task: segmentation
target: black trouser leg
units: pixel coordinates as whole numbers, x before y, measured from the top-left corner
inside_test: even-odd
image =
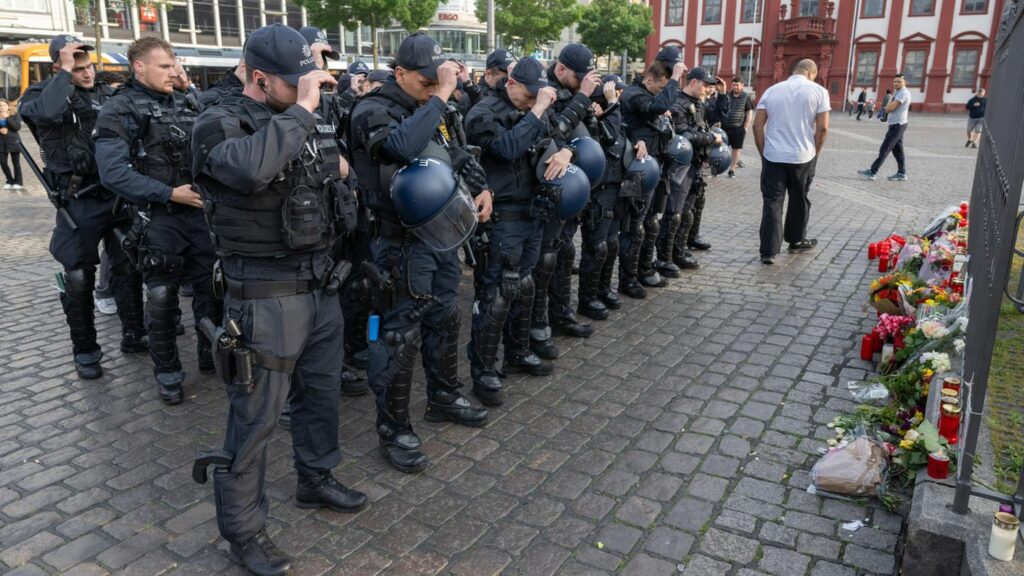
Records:
[[[804,164],[787,166],[787,174],[788,205],[785,218],[783,238],[787,243],[795,243],[805,239],[811,204],[808,194],[810,186],[814,178],[816,163],[816,159]]]
[[[705,205],[705,199],[706,195],[704,186],[698,186],[697,193],[693,205],[693,222],[687,237],[687,245],[695,240],[699,236],[703,210]]]
[[[760,256],[773,256],[779,253],[781,248],[782,233],[783,210],[788,180],[785,165],[763,159],[760,183],[763,200],[762,216],[760,226]]]
[[[895,149],[898,144],[900,145],[900,154],[903,155],[902,144],[902,137],[906,128],[906,124],[893,124],[888,127],[886,134],[880,147],[878,156],[871,166],[871,171],[876,174],[888,156]]]
[[[73,270],[65,270],[64,275],[65,288],[61,296],[61,302],[66,316],[66,320],[69,327],[74,355],[94,352],[100,349],[98,344],[94,320],[94,311],[93,292],[95,280],[95,266]]]

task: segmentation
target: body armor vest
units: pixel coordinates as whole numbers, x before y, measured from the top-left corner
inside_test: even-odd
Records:
[[[694,134],[710,133],[710,127],[705,119],[704,106],[691,98],[685,93],[681,93],[672,109],[672,121],[675,131],[685,137],[692,142]],[[712,146],[698,146],[694,145],[694,164],[699,164],[706,160],[710,152]]]
[[[98,84],[92,92],[78,89],[74,90],[63,115],[63,121],[59,127],[48,126],[38,129],[27,122],[31,131],[40,143],[40,148],[47,171],[63,176],[74,174],[86,180],[94,180],[98,178],[98,170],[95,158],[94,145],[91,136],[100,109],[105,101],[113,94],[113,90],[105,84]]]
[[[355,224],[356,204],[352,194],[339,178],[339,149],[335,139],[334,126],[316,114],[317,129],[309,137],[300,156],[288,163],[285,168],[264,190],[240,193],[215,186],[204,187],[206,217],[214,238],[214,245],[219,256],[276,257],[325,250],[332,247],[337,237],[352,230]],[[222,103],[236,109],[242,129],[252,135],[271,120],[272,111],[247,98],[228,96]]]
[[[132,90],[128,95],[138,123],[138,130],[132,143],[133,165],[138,172],[168,185],[172,188],[192,182],[190,152],[190,138],[196,115],[195,111],[186,104],[184,96],[175,91],[163,102],[148,96],[137,90]]]

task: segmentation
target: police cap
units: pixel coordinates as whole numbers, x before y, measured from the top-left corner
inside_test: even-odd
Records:
[[[348,73],[353,76],[358,75],[367,75],[371,72],[369,66],[362,62],[358,60],[354,60],[348,67]]]
[[[52,62],[56,63],[60,60],[59,51],[62,49],[69,43],[85,43],[80,39],[71,35],[58,35],[53,38],[49,45],[49,55]],[[90,45],[82,45],[79,50],[88,51],[96,49]]]
[[[548,85],[544,67],[538,60],[532,57],[527,57],[519,61],[513,69],[510,75],[512,79],[526,87],[533,96],[537,95],[540,89]]]
[[[315,44],[319,43],[330,47],[330,42],[324,32],[318,28],[310,26],[300,28],[299,32],[306,40],[311,47]],[[323,53],[325,57],[335,60],[340,60],[340,55],[338,51],[331,49]]]
[[[507,72],[508,67],[514,60],[510,53],[506,50],[502,49],[497,49],[489,54],[486,59],[485,69],[496,68],[503,72]]]
[[[419,72],[431,80],[437,80],[437,68],[446,61],[441,48],[432,38],[421,32],[417,32],[404,39],[400,45],[394,61],[396,65],[408,70]]]
[[[714,85],[718,82],[717,78],[706,69],[698,66],[690,70],[687,75],[687,80],[699,80],[705,83],[705,84]]]
[[[596,69],[593,53],[585,44],[575,43],[568,45],[560,51],[558,61],[573,71],[580,80],[588,73]]]
[[[300,77],[316,69],[315,61],[308,43],[302,35],[294,29],[276,22],[275,24],[262,27],[253,32],[246,41],[244,49],[244,58],[246,66],[252,70],[257,70],[280,77],[292,86],[296,86]]]
[[[681,53],[678,47],[672,46],[668,46],[661,49],[656,55],[655,60],[659,61],[666,62],[670,67],[681,61]]]

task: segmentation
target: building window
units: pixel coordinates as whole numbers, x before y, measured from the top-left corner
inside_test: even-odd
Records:
[[[721,20],[722,0],[704,0],[703,24],[719,24]]]
[[[904,57],[904,64],[902,70],[907,86],[923,86],[925,69],[927,61],[928,51],[922,49],[906,50]]]
[[[666,11],[666,25],[683,25],[684,4],[684,0],[668,0]]]
[[[820,3],[816,0],[799,0],[799,16],[804,17],[816,17],[820,16]]]
[[[752,84],[752,82],[756,73],[757,63],[757,55],[750,51],[738,54],[737,67],[738,75],[746,84]]]
[[[741,17],[740,22],[745,23],[754,23],[761,22],[761,4],[760,0],[742,0],[741,11]]]
[[[714,75],[717,73],[718,55],[717,53],[705,53],[701,55],[701,67],[706,69],[710,74]]]
[[[935,9],[935,0],[911,0],[910,11],[910,16],[929,16],[934,15]]]
[[[964,0],[962,6],[962,14],[983,14],[987,13],[987,0]]]
[[[857,60],[855,84],[859,86],[874,86],[876,82],[876,76],[879,53],[877,50],[862,50],[857,53]]]
[[[861,18],[879,18],[884,17],[885,9],[885,0],[863,0]]]
[[[37,12],[44,13],[49,12],[49,3],[45,0],[0,0],[0,9],[11,13],[20,12]]]
[[[974,87],[977,74],[977,70],[980,53],[980,49],[975,48],[967,49],[955,49],[954,66],[952,78],[952,86],[957,87]]]

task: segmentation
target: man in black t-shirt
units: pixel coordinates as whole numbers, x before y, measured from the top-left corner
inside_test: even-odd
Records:
[[[980,88],[975,96],[970,99],[965,106],[969,114],[967,133],[968,138],[965,147],[977,148],[983,128],[985,111],[987,106],[987,100],[985,88]]]
[[[728,174],[730,178],[735,177],[735,169],[742,167],[740,157],[746,133],[752,122],[754,108],[750,94],[745,92],[742,80],[739,76],[732,77],[731,89],[728,93],[728,106],[720,112],[720,120],[723,128],[728,138],[728,143],[732,150],[732,162]]]

